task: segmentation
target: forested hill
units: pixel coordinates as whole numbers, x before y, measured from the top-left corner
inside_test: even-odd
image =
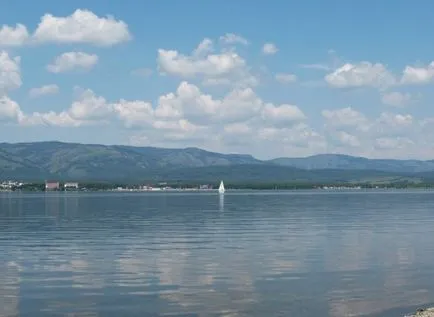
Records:
[[[105,180],[109,181],[165,180],[181,180],[216,181],[216,179],[225,179],[233,181],[266,182],[270,181],[283,182],[299,181],[306,182],[355,182],[367,180],[419,181],[424,178],[430,178],[434,173],[434,161],[402,160],[378,160],[342,155],[327,154],[301,158],[281,158],[264,161],[256,159],[250,155],[228,154],[215,153],[196,148],[172,149],[149,147],[112,146],[55,142],[37,142],[33,143],[0,143],[0,179],[42,180],[51,178],[63,180]]]

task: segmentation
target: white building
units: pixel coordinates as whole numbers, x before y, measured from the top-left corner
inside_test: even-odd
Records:
[[[65,189],[77,189],[79,188],[79,184],[76,182],[67,182],[69,183],[65,183],[64,186]]]

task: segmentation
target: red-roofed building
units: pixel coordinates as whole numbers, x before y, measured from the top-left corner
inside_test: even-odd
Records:
[[[45,186],[45,190],[59,190],[60,186],[59,182],[54,182],[46,181]]]

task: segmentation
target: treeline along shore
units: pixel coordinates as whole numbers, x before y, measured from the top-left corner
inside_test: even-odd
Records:
[[[197,182],[173,182],[155,183],[145,182],[141,183],[133,182],[100,182],[96,181],[92,182],[77,182],[71,183],[35,181],[22,183],[9,181],[1,183],[0,191],[28,191],[32,192],[51,191],[178,191],[182,190],[199,191],[206,191],[217,190],[218,183],[212,184]],[[385,183],[381,184],[357,183],[353,184],[343,183],[314,183],[288,182],[284,183],[262,182],[249,183],[243,182],[225,182],[226,189],[231,190],[329,190],[351,190],[374,189],[434,189],[434,183]]]

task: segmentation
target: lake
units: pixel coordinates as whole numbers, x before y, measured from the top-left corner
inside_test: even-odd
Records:
[[[332,192],[321,191],[265,192],[228,192],[221,197],[216,193],[0,193],[0,316],[114,316],[232,316],[326,316],[402,316],[418,308],[434,305],[434,191],[376,191]]]

